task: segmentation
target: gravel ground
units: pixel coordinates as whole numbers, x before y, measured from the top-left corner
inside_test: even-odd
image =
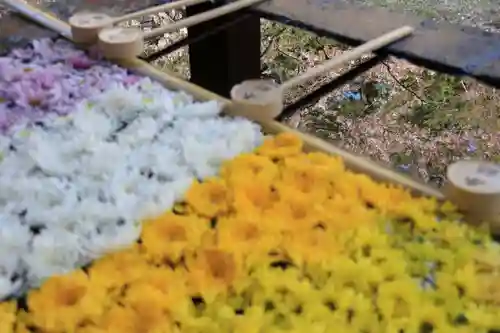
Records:
[[[401,59],[392,59],[383,66],[377,66],[370,72],[358,78],[361,84],[372,81],[384,86],[390,93],[370,112],[362,112],[368,105],[362,101],[346,101],[346,95],[359,92],[355,84],[350,83],[326,96],[318,103],[299,112],[290,120],[290,125],[332,141],[337,145],[408,174],[439,186],[444,183],[446,166],[459,159],[475,158],[497,160],[500,155],[500,136],[498,119],[500,115],[500,99],[497,91],[469,79],[458,79],[457,83],[451,83],[444,77],[412,65]],[[500,2],[491,0],[342,0],[359,5],[385,7],[392,10],[412,13],[421,17],[481,28],[493,32],[500,32]],[[311,67],[325,61],[320,52],[312,52],[304,48],[303,54],[293,53],[293,57],[301,60],[304,66]],[[404,118],[415,113],[419,106],[430,111],[432,126],[423,121],[409,122]],[[400,83],[410,76],[416,83],[409,91]],[[344,51],[337,50],[328,56],[337,56]],[[315,59],[310,65],[303,59]],[[303,87],[300,95],[312,87]],[[448,127],[441,125],[447,122],[453,123]],[[428,95],[430,90],[438,93]]]
[[[346,2],[354,3],[366,6],[375,6],[384,7],[395,10],[413,13],[417,15],[455,23],[478,27],[490,31],[500,31],[500,4],[498,0],[342,0]]]

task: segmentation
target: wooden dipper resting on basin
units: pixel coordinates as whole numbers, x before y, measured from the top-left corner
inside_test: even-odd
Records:
[[[98,35],[98,44],[105,57],[115,59],[134,58],[142,53],[144,41],[168,33],[176,31],[182,28],[190,27],[198,24],[239,10],[265,0],[239,0],[217,8],[179,21],[164,27],[157,28],[145,33],[136,28],[106,28],[101,30]]]
[[[283,108],[283,102],[284,92],[293,87],[306,82],[334,68],[356,59],[360,57],[366,53],[374,51],[391,43],[409,35],[415,30],[411,27],[405,26],[392,31],[359,46],[352,50],[334,58],[312,69],[301,75],[291,79],[279,85],[270,80],[251,80],[245,81],[233,87],[230,94],[233,102],[232,108],[235,115],[239,115],[256,120],[273,119],[279,115]]]
[[[470,160],[464,160],[449,165],[447,171],[447,183],[445,187],[445,193],[447,198],[458,207],[465,216],[467,221],[474,224],[487,223],[494,234],[500,234],[500,165],[491,162]]]
[[[158,12],[171,10],[206,2],[211,0],[180,0],[174,2],[153,7],[118,17],[112,17],[106,14],[102,13],[84,12],[78,13],[70,17],[68,22],[71,28],[72,39],[75,43],[88,44],[92,44],[97,42],[99,33],[102,29],[109,28],[120,22],[121,22],[147,15],[159,13]]]

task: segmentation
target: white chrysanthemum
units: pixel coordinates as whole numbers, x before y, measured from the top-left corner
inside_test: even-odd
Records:
[[[37,235],[33,237],[30,252],[23,256],[23,260],[28,269],[28,280],[32,285],[36,285],[50,276],[68,273],[76,266],[84,262],[83,258],[84,250],[81,248],[80,241],[81,236],[73,232],[54,228],[48,228]]]
[[[139,222],[120,218],[112,222],[103,224],[102,224],[81,238],[81,244],[85,258],[92,259],[98,258],[110,252],[120,250],[129,247],[133,242],[137,240],[141,232],[141,225]]]
[[[0,205],[2,209],[0,219],[0,259],[10,253],[14,261],[0,262],[0,298],[26,285],[22,278],[12,278],[26,275],[30,286],[36,285],[51,275],[65,273],[106,253],[128,246],[139,237],[141,228],[140,221],[168,210],[176,200],[180,200],[194,180],[216,174],[222,162],[243,152],[251,151],[262,142],[262,135],[258,126],[245,119],[219,117],[220,105],[216,102],[194,102],[191,96],[167,90],[149,79],[141,79],[129,89],[118,83],[91,100],[82,102],[71,115],[64,117],[49,116],[40,124],[26,124],[16,127],[10,137],[0,137]]]
[[[28,228],[25,226],[19,223],[18,219],[17,219],[10,215],[2,214],[0,217],[0,251],[5,251],[2,254],[6,253],[21,254],[26,250],[27,244],[31,241],[31,236]],[[20,212],[18,217],[24,214]],[[0,260],[1,258],[4,256],[0,256]]]
[[[112,117],[116,117],[119,119],[126,119],[131,117],[143,108],[143,99],[141,95],[137,93],[136,89],[132,88],[127,94],[124,94],[125,87],[120,84],[116,84],[113,86],[109,87],[105,93],[98,96],[95,102],[103,106],[107,106],[103,110],[106,114]]]
[[[73,124],[77,129],[83,133],[91,133],[95,136],[102,138],[109,134],[113,129],[113,125],[112,121],[110,117],[103,113],[94,112],[90,104],[83,104],[80,108],[79,112],[75,112],[71,117]]]
[[[119,141],[120,145],[125,146],[123,145],[136,146],[150,142],[155,136],[158,132],[159,128],[159,123],[152,118],[147,116],[145,117],[141,117],[134,120],[125,128],[120,132]]]
[[[23,285],[23,281],[22,279],[18,279],[13,281],[12,278],[5,276],[0,275],[0,299],[4,299],[16,293]]]

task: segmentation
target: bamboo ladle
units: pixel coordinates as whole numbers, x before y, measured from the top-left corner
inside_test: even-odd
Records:
[[[180,8],[214,0],[178,0],[170,3],[152,7],[143,10],[117,17],[110,16],[104,13],[84,12],[78,13],[70,17],[68,21],[71,28],[72,39],[75,43],[88,44],[92,44],[97,42],[99,33],[102,29],[109,28],[120,22],[129,20],[143,16]]]
[[[283,102],[284,92],[295,86],[302,84],[334,68],[356,59],[366,53],[371,52],[409,35],[415,30],[412,27],[406,26],[390,32],[361,45],[352,50],[334,58],[317,67],[312,69],[301,75],[293,78],[279,85],[270,80],[251,80],[245,81],[233,87],[230,93],[233,103],[232,108],[235,114],[256,120],[266,120],[273,119],[279,115],[283,108]]]
[[[474,224],[487,223],[490,228],[492,233],[500,235],[500,165],[491,162],[470,160],[462,160],[454,163],[448,166],[447,173],[447,183],[445,186],[445,194],[447,198],[459,208],[461,212],[465,214],[466,220]]]
[[[120,28],[118,27],[102,29],[98,35],[98,44],[105,57],[115,59],[134,58],[142,53],[144,41],[167,33],[176,31],[182,28],[187,28],[218,17],[250,6],[266,0],[239,0],[220,7],[185,19],[163,27],[155,29],[145,33],[136,28]]]

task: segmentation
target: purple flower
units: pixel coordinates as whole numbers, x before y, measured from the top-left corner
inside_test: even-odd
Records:
[[[34,50],[31,48],[26,48],[24,49],[14,49],[11,54],[14,57],[18,59],[23,61],[27,61],[31,62],[34,56]]]
[[[0,132],[3,132],[19,121],[39,119],[49,112],[59,114],[67,114],[76,109],[75,105],[80,102],[99,93],[115,83],[130,85],[134,84],[140,77],[128,72],[124,69],[101,60],[97,55],[87,54],[75,48],[71,43],[61,40],[42,39],[34,41],[31,47],[13,50],[8,56],[0,57]]]
[[[21,81],[13,84],[12,87],[12,92],[16,95],[15,100],[16,104],[26,109],[35,108],[42,108],[47,106],[46,103],[48,95],[47,90],[41,86],[32,81]]]
[[[11,112],[10,107],[6,104],[8,103],[0,103],[0,129],[5,130],[10,124],[9,119],[10,117],[9,116]]]
[[[15,62],[11,59],[9,58],[3,57],[1,58],[0,59],[0,80],[8,82],[12,82],[13,81],[18,80],[22,77],[23,71],[23,70],[20,65],[16,66]]]
[[[57,73],[53,71],[47,70],[45,70],[41,71],[31,72],[31,78],[34,83],[44,89],[49,89],[53,88],[55,82],[57,77]]]
[[[411,165],[409,164],[401,164],[397,167],[401,170],[406,172],[407,170],[408,172],[411,167]]]
[[[473,152],[477,151],[477,147],[473,141],[469,139],[467,147],[467,152],[470,153],[475,153]]]

